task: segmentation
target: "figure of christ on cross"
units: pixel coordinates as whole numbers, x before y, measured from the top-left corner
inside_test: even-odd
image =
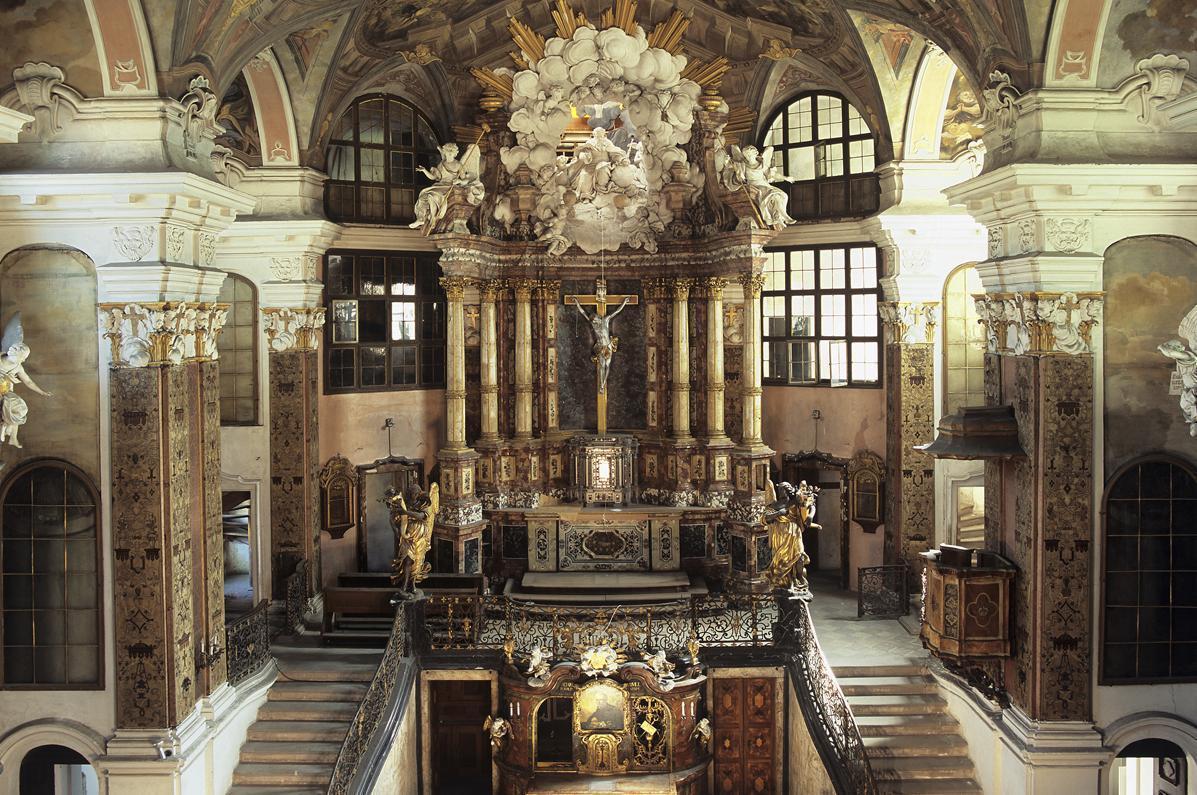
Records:
[[[611,335],[610,322],[629,304],[638,305],[638,297],[634,295],[607,295],[605,279],[599,277],[596,281],[596,290],[594,295],[568,295],[564,297],[567,303],[572,302],[589,324],[593,341],[592,358],[596,365],[597,399],[597,434],[602,435],[607,432],[607,384],[611,361],[618,344],[618,338]],[[607,316],[607,305],[620,300],[619,307]],[[591,315],[585,312],[582,305],[595,307],[595,313]]]

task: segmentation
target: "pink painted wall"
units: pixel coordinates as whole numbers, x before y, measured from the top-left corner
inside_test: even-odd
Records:
[[[851,458],[859,449],[871,450],[884,458],[886,434],[885,389],[878,389],[765,386],[762,399],[762,424],[764,441],[777,452],[777,462],[780,466],[781,454],[817,449],[838,457]],[[849,572],[851,588],[856,588],[856,570],[862,566],[882,565],[883,561],[884,526],[873,533],[865,533],[856,523],[851,523]],[[821,411],[822,420],[817,423],[810,418],[814,409]]]

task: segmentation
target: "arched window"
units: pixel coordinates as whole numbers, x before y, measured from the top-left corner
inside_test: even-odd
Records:
[[[3,654],[0,658],[0,686],[9,687],[63,688],[98,685],[101,681],[100,569],[97,500],[95,490],[81,472],[64,462],[42,460],[30,462],[11,473],[0,492],[3,509],[0,513],[0,620],[3,626]]]
[[[430,124],[420,112],[407,102],[392,96],[377,94],[358,98],[334,126],[326,153],[326,211],[331,220],[376,223],[408,223],[414,219],[414,206],[417,193],[429,182],[416,170],[417,166],[430,167],[435,162],[438,142]]]
[[[1103,684],[1197,680],[1197,478],[1190,466],[1174,458],[1155,457],[1132,463],[1117,473],[1108,489],[1105,508],[1104,615],[1101,680]]]
[[[972,265],[962,265],[951,272],[945,282],[943,297],[944,365],[943,414],[951,414],[966,406],[985,406],[984,379],[984,357],[986,344],[984,330],[979,323],[973,296],[984,291],[976,268]]]
[[[217,341],[219,357],[221,425],[252,425],[257,423],[258,407],[256,290],[250,281],[240,276],[228,274],[222,285],[219,300],[230,305],[225,325]]]
[[[767,122],[762,146],[774,146],[773,163],[796,182],[780,185],[790,193],[789,212],[795,220],[871,214],[878,209],[879,195],[878,179],[875,173],[875,138],[861,114],[840,95],[828,92],[803,93],[783,104]]]

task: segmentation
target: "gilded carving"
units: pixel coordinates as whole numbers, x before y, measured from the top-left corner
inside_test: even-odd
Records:
[[[280,352],[294,350],[317,350],[321,332],[325,319],[325,309],[321,307],[262,307],[263,329],[267,335],[268,343],[272,352]]]
[[[934,342],[934,329],[938,322],[939,308],[938,302],[882,302],[878,307],[880,318],[890,331],[890,341],[906,344],[928,344]]]

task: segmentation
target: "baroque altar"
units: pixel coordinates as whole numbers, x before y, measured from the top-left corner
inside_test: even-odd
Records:
[[[684,568],[730,579],[736,587],[764,589],[771,556],[763,516],[771,451],[761,439],[761,325],[759,303],[766,244],[789,219],[770,153],[736,143],[750,111],[729,108],[718,92],[727,60],[706,61],[686,55],[681,39],[690,20],[677,10],[648,30],[635,21],[635,3],[619,0],[596,21],[559,1],[554,12],[556,34],[547,37],[513,18],[514,68],[472,70],[484,89],[476,124],[460,128],[465,155],[446,149],[427,201],[419,202],[420,224],[440,250],[447,300],[447,440],[439,454],[441,506],[434,533],[438,560],[452,560],[454,571],[498,575],[505,560],[530,560],[535,510],[567,505],[676,509],[678,553]]]

